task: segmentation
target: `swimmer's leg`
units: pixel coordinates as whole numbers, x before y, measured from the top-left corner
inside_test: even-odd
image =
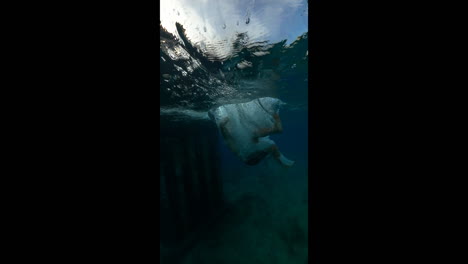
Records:
[[[269,152],[268,150],[262,150],[251,154],[245,161],[246,164],[252,166],[257,164],[270,153]]]
[[[263,149],[252,154],[246,159],[245,163],[249,165],[255,165],[257,164],[264,158],[269,154],[272,154],[273,157],[284,166],[291,167],[295,162],[288,159],[282,155],[275,144],[273,144]]]
[[[271,145],[268,150],[270,151],[269,152],[273,154],[273,157],[277,160],[283,165],[289,167],[293,166],[293,165],[295,162],[288,159],[282,155],[278,148],[275,144]]]

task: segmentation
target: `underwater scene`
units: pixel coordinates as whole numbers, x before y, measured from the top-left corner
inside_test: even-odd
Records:
[[[168,264],[254,264],[308,263],[308,53],[308,2],[303,0],[164,0],[160,2],[160,222],[160,262]]]

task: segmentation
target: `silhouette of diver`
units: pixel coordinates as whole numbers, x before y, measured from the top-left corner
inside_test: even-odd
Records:
[[[223,105],[209,111],[208,115],[217,125],[225,141],[230,149],[244,162],[249,165],[256,165],[263,159],[270,154],[279,162],[285,166],[292,166],[294,162],[284,157],[280,152],[275,142],[268,137],[268,135],[282,132],[282,126],[279,114],[280,106],[284,104],[281,100],[269,97],[260,98],[244,103]]]

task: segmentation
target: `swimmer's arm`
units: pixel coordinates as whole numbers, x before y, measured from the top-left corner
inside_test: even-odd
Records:
[[[279,116],[279,114],[274,114],[273,117],[275,121],[274,130],[273,128],[274,132],[282,133],[283,131],[281,120]]]
[[[278,114],[274,114],[273,117],[275,121],[273,127],[263,128],[258,129],[255,133],[254,137],[254,141],[257,142],[259,137],[263,137],[274,133],[282,133],[283,130],[282,125],[280,118]]]
[[[278,148],[274,143],[273,145],[268,148],[268,150],[278,162],[284,166],[289,167],[291,167],[295,162],[287,159],[281,154]]]

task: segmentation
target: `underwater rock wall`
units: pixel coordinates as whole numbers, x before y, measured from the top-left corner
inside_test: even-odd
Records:
[[[219,156],[217,152],[218,133],[215,125],[210,122],[184,123],[171,121],[161,116],[160,135],[160,228],[160,242],[166,248],[178,248],[185,239],[211,219],[223,206],[222,187],[219,172]]]

